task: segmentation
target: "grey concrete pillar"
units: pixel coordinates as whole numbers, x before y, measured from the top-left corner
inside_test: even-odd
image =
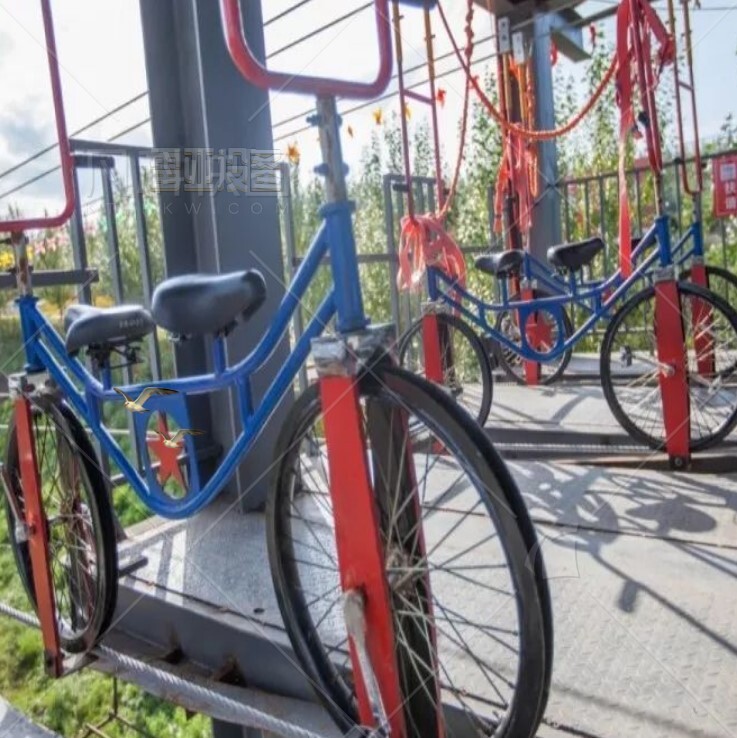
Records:
[[[556,188],[558,176],[556,140],[538,142],[539,162],[539,201],[533,212],[533,223],[530,239],[531,253],[544,261],[547,248],[561,242],[561,206],[560,195]],[[555,127],[555,106],[552,68],[550,63],[552,18],[549,14],[537,13],[533,21],[533,69],[536,106],[536,129],[547,130]]]
[[[218,166],[244,163],[233,157],[233,150],[240,150],[247,162],[250,150],[270,151],[273,147],[268,93],[247,84],[235,68],[226,50],[217,4],[211,0],[140,0],[155,147],[183,151],[185,176],[208,160],[208,154],[187,153],[186,149],[214,152]],[[241,359],[252,349],[265,330],[284,293],[277,196],[242,193],[237,170],[234,178],[223,183],[216,172],[216,186],[201,192],[202,177],[191,177],[196,184],[189,188],[186,179],[178,193],[162,193],[162,215],[168,276],[196,271],[214,273],[257,267],[266,277],[269,296],[265,305],[245,326],[239,326],[228,339],[228,357],[231,363]],[[243,495],[242,508],[259,507],[264,501],[275,433],[283,415],[283,408],[275,416],[229,487],[229,495]],[[228,450],[242,427],[235,397],[224,393],[204,399],[196,408],[198,427],[209,429],[212,440]],[[177,371],[182,374],[211,369],[209,336],[186,343],[177,349]],[[247,25],[250,45],[263,58],[264,46],[260,1],[247,1]],[[286,356],[287,346],[284,341],[252,384],[254,403],[260,398],[275,370]]]

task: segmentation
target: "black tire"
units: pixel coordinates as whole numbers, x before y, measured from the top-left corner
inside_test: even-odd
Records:
[[[473,329],[461,319],[453,315],[444,313],[438,315],[441,340],[445,347],[443,354],[446,367],[450,362],[451,368],[446,370],[445,386],[450,389],[457,403],[467,410],[483,427],[488,419],[493,399],[493,381],[491,361],[482,341]],[[418,319],[400,339],[398,346],[398,357],[400,366],[420,376],[424,376],[424,356],[422,346],[422,319]],[[463,357],[462,372],[458,370],[457,359],[459,355]],[[448,362],[447,356],[452,356],[454,361]]]
[[[93,647],[108,627],[116,607],[118,566],[115,524],[107,486],[94,450],[83,428],[66,405],[48,397],[34,398],[33,417],[37,457],[50,542],[56,541],[61,550],[51,554],[55,601],[61,646],[69,653],[85,652]],[[35,609],[36,601],[28,543],[17,540],[14,519],[9,503],[5,500],[10,543],[19,572],[28,596]],[[9,427],[6,464],[11,490],[22,510],[23,504],[16,429],[14,418]],[[84,512],[51,514],[56,505],[60,509],[76,509]],[[61,594],[63,585],[69,585],[66,608]],[[72,536],[75,543],[84,545],[67,545]],[[77,598],[72,591],[82,595]]]
[[[524,370],[524,362],[521,356],[494,340],[493,345],[496,357],[497,363],[511,380],[521,385],[526,385]],[[552,362],[540,362],[540,384],[547,385],[555,383],[564,373],[572,357],[572,349],[568,349]],[[502,311],[497,314],[495,328],[498,332],[506,335],[515,342],[519,342],[519,330],[508,311]],[[561,307],[563,327],[566,340],[573,334],[574,328],[566,309]],[[533,293],[533,299],[544,297],[551,297],[550,293],[537,288]],[[515,293],[509,298],[510,304],[520,300],[519,294]],[[514,334],[509,336],[510,331]]]
[[[716,266],[706,265],[706,270],[708,282],[707,288],[714,293],[723,299],[732,307],[737,306],[737,275],[730,271],[724,268]],[[682,273],[681,280],[687,281],[691,281],[691,267]]]
[[[439,590],[448,585],[446,569],[433,569],[433,561],[429,565],[438,644],[437,661],[444,665],[445,646],[454,640],[438,623],[451,623],[450,615],[461,628],[474,627],[487,637],[474,639],[473,651],[459,655],[458,644],[468,646],[454,625],[444,626],[456,633],[453,658],[466,679],[477,669],[489,680],[480,664],[488,665],[500,651],[505,655],[493,664],[501,675],[509,653],[498,644],[519,635],[517,672],[508,703],[500,693],[502,715],[497,721],[468,711],[463,695],[480,710],[493,711],[493,704],[474,701],[478,681],[455,693],[450,671],[443,666],[443,700],[449,729],[445,735],[483,735],[525,738],[533,736],[543,715],[549,692],[553,653],[552,613],[543,563],[540,557],[536,535],[515,482],[481,428],[440,389],[402,369],[381,366],[360,379],[362,406],[366,411],[373,403],[404,409],[410,416],[410,430],[399,435],[413,440],[413,454],[422,453],[445,475],[457,458],[464,467],[447,491],[425,502],[425,486],[421,508],[423,519],[430,504],[434,532],[423,523],[428,561],[441,544],[430,545],[442,529],[441,551],[447,556],[446,539],[459,534],[462,546],[468,545],[468,531],[460,531],[468,517],[447,528],[436,519],[447,511],[435,501],[453,498],[454,515],[469,496],[479,500],[473,505],[475,530],[491,521],[502,553],[501,563],[476,555],[475,544],[454,557],[456,561],[472,551],[475,564],[460,567],[475,571],[450,586],[452,606],[439,600]],[[283,429],[276,450],[277,465],[267,506],[267,540],[275,591],[291,643],[320,700],[345,733],[359,722],[346,652],[342,618],[329,618],[341,596],[337,568],[329,550],[335,547],[328,492],[316,490],[311,500],[309,485],[324,486],[327,480],[321,446],[321,410],[317,386],[311,387],[297,400]],[[484,582],[485,572],[501,570],[513,583],[514,601],[503,601],[513,613],[517,629],[504,630],[496,624],[502,620],[501,608],[487,609],[485,599],[497,597]],[[461,613],[471,607],[483,621],[471,622]],[[311,533],[306,544],[296,540],[300,530]],[[293,514],[301,509],[309,517],[296,523]],[[457,699],[455,712],[447,707],[449,694]],[[399,658],[407,670],[413,660]],[[444,453],[437,455],[435,443],[440,443]],[[420,424],[428,430],[427,436],[419,433]],[[366,437],[374,437],[367,421]],[[460,489],[461,478],[471,484]],[[387,582],[392,586],[390,563]],[[337,598],[329,605],[327,595]],[[308,474],[302,473],[302,459]],[[379,435],[391,438],[392,432]]]
[[[695,453],[720,443],[737,425],[737,378],[734,371],[737,352],[737,312],[724,300],[712,292],[687,282],[678,282],[678,290],[683,313],[688,363],[691,412],[691,435],[690,450]],[[654,303],[655,287],[649,286],[636,294],[615,313],[607,328],[602,345],[600,366],[604,395],[615,418],[634,439],[656,450],[663,450],[666,446],[656,360]],[[692,317],[694,306],[702,303],[709,304],[710,334],[713,338],[714,365],[709,376],[699,375]]]

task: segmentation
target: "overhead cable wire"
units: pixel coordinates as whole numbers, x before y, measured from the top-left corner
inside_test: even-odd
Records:
[[[278,128],[287,124],[292,123],[298,120],[302,120],[313,112],[314,108],[309,108],[298,114],[293,115],[278,122],[273,124],[273,128]],[[405,76],[421,70],[427,68],[427,62],[422,62],[405,70]],[[455,57],[454,50],[450,51],[436,57],[436,63],[443,61],[448,58]],[[482,38],[477,42],[477,46],[493,39],[493,35],[489,35]],[[399,76],[393,73],[392,80],[396,80]],[[377,102],[375,100],[371,102]]]
[[[390,99],[398,95],[398,91],[392,91],[370,101],[359,104],[347,109],[340,111],[340,115],[345,116],[354,113]],[[312,125],[306,124],[305,126],[274,138],[274,142],[281,141],[312,129]],[[437,75],[436,74],[435,79],[441,79],[462,71],[462,66],[457,66]],[[475,66],[495,58],[496,54],[492,53],[477,59],[472,62],[471,67]],[[408,86],[407,89],[411,90],[429,83],[429,78]]]
[[[148,95],[148,91],[144,91],[117,106],[105,114],[86,124],[86,125],[70,134],[72,138],[81,134],[109,118],[142,99]],[[0,173],[0,179],[1,179],[17,171],[23,167],[57,148],[58,142],[49,145],[22,161],[14,165],[8,169]]]
[[[370,0],[357,8],[339,17],[332,20],[320,27],[294,40],[272,52],[268,53],[266,58],[271,59],[288,51],[303,43],[348,20],[374,6],[374,1]]]
[[[22,190],[31,185],[60,170],[62,166],[56,165],[12,188],[0,194],[0,201]],[[135,130],[150,122],[150,117],[125,129],[106,141],[112,143]]]
[[[298,2],[272,17],[264,21],[264,28],[280,20],[313,1],[314,0],[299,0]]]

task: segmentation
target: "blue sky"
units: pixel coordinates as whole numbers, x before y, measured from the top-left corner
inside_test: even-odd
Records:
[[[75,130],[146,89],[138,0],[53,0],[70,131]],[[0,0],[0,173],[54,140],[39,14],[35,0]],[[702,136],[713,137],[729,111],[737,113],[737,0],[702,0],[702,10],[694,12],[694,41]],[[351,74],[371,77],[375,49],[370,29],[371,15],[365,12],[278,58],[279,67],[321,73],[349,67]],[[314,0],[307,7],[269,28],[266,45],[273,51],[313,28],[362,4],[359,0]],[[454,153],[462,86],[461,75],[453,75],[440,83],[448,92],[448,101],[442,114],[446,149]],[[88,132],[84,137],[107,139],[149,116],[145,99]],[[373,127],[372,106],[346,119],[355,131],[355,138],[345,140],[346,159],[355,162]],[[54,206],[60,181],[52,175],[17,197],[27,210]],[[423,45],[420,18],[414,11],[408,11],[404,29],[408,65],[418,62]],[[308,99],[283,94],[272,101],[274,122],[309,108]],[[9,177],[0,179],[0,193],[56,163],[51,154]],[[308,166],[317,162],[314,132],[281,140],[281,145],[297,140]],[[445,5],[461,38],[465,0],[445,0]],[[268,19],[293,4],[293,0],[267,0],[265,14]],[[612,4],[610,0],[585,0],[579,11],[585,16]],[[150,144],[149,126],[142,126],[121,141]],[[478,38],[489,35],[489,17],[479,10],[475,25]],[[437,23],[437,54],[443,54],[449,47]],[[489,44],[480,44],[476,56],[484,56],[492,51]],[[381,105],[386,114],[397,107],[394,100]],[[279,136],[292,132],[294,124],[276,129]],[[451,59],[439,65],[440,72],[454,65]],[[93,197],[94,183],[89,183],[85,197]],[[662,12],[666,4],[660,0],[655,6]],[[604,30],[611,35],[613,24],[608,22]],[[422,114],[418,108],[412,120],[416,122]],[[1,201],[0,208],[5,209],[8,200]]]

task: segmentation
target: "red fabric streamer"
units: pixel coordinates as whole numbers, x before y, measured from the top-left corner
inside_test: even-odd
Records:
[[[497,233],[503,232],[504,222],[504,202],[510,191],[514,194],[518,207],[515,217],[515,223],[521,231],[527,233],[532,228],[532,212],[539,188],[538,167],[538,155],[536,142],[527,140],[515,130],[508,129],[504,131],[502,156],[495,186],[495,221],[494,228]],[[509,61],[509,71],[516,78],[522,126],[533,127],[535,120],[535,104],[534,87],[530,60],[519,65]]]
[[[530,176],[537,177],[536,165],[526,142],[519,136],[513,133],[508,133],[503,142],[503,152],[495,189],[495,233],[503,232],[504,221],[503,217],[505,200],[509,190],[509,184],[516,196],[519,208],[516,218],[519,229],[524,232],[529,232],[532,226],[533,195]]]
[[[466,268],[463,253],[451,236],[445,231],[442,220],[433,215],[427,214],[412,217],[406,216],[402,219],[399,255],[399,268],[397,278],[397,284],[400,290],[418,290],[421,286],[427,265],[441,270],[459,287],[464,288],[466,284]]]

